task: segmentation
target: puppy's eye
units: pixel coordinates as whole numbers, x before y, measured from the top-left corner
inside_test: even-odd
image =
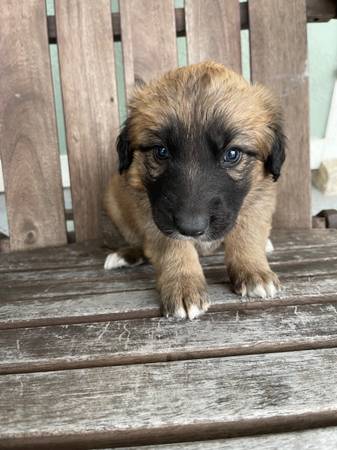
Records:
[[[236,164],[240,161],[242,156],[242,152],[239,148],[234,147],[227,149],[224,153],[223,158],[223,162],[224,162],[226,166],[232,166]]]
[[[170,157],[170,153],[168,149],[165,147],[161,146],[157,146],[153,148],[154,154],[154,155],[156,159],[161,160],[167,159]]]

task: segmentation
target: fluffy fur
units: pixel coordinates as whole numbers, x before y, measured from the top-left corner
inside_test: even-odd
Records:
[[[248,83],[239,75],[217,63],[206,62],[171,71],[158,80],[137,88],[129,104],[129,115],[118,139],[119,174],[113,175],[105,196],[105,206],[111,219],[130,246],[119,257],[137,264],[144,256],[156,267],[157,286],[161,296],[164,315],[191,319],[206,311],[209,304],[204,276],[197,253],[208,253],[224,240],[226,265],[235,292],[242,295],[257,296],[273,296],[280,286],[277,277],[270,269],[265,250],[276,200],[275,180],[279,177],[285,155],[281,113],[278,104],[266,88]],[[231,149],[239,153],[239,160],[233,164],[225,159]]]

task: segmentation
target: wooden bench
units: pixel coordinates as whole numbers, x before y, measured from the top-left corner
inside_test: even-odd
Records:
[[[0,248],[13,251],[0,256],[0,449],[21,448],[111,448],[143,445],[154,449],[337,448],[337,230],[311,229],[308,114],[307,21],[327,21],[337,16],[334,0],[249,0],[249,4],[231,0],[185,0],[185,7],[175,9],[173,0],[121,0],[119,13],[111,14],[110,0],[56,0],[55,16],[46,16],[44,0],[2,0],[0,12],[0,143],[9,227],[9,240],[2,240]],[[101,245],[104,229],[101,211],[102,192],[116,164],[115,140],[119,124],[113,40],[122,42],[126,97],[130,95],[135,79],[147,80],[177,65],[177,36],[186,36],[188,63],[213,58],[241,72],[240,29],[249,28],[251,80],[266,83],[280,96],[285,110],[288,157],[279,186],[279,201],[272,240],[276,248],[269,261],[284,285],[281,294],[273,300],[243,299],[231,293],[220,253],[202,258],[212,303],[209,313],[196,321],[178,322],[161,318],[152,267],[147,265],[106,273],[102,265],[108,249]],[[60,168],[49,51],[48,44],[57,42],[71,183],[72,211],[65,213]],[[67,234],[66,219],[74,219],[75,235]]]

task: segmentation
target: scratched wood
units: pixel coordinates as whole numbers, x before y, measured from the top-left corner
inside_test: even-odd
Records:
[[[87,367],[164,361],[258,353],[332,347],[337,346],[337,303],[270,308],[241,311],[237,310],[208,314],[195,321],[177,321],[161,318],[129,320],[18,329],[0,331],[0,373],[15,373]]]
[[[114,54],[112,38],[112,27],[109,0],[84,0],[66,1],[56,1],[56,13],[61,80],[67,136],[67,140],[76,241],[82,241],[99,237],[102,231],[100,221],[103,194],[109,178],[115,169],[116,162],[115,141],[119,127],[114,64]]]
[[[306,23],[306,0],[250,0],[248,4],[249,10],[250,32],[250,46],[252,79],[268,86],[279,96],[284,110],[285,133],[288,138],[287,147],[287,157],[279,183],[278,205],[275,217],[275,226],[282,228],[311,228],[311,207],[310,190],[311,182],[309,152],[308,97],[308,65]]]
[[[142,81],[146,82],[177,66],[176,32],[175,27],[174,0],[162,0],[159,2],[155,0],[129,0],[120,2],[120,10],[123,56],[126,91],[127,97],[130,97],[135,81]]]
[[[337,423],[337,388],[336,377],[337,349],[326,349],[252,355],[162,363],[108,367],[12,375],[3,375],[0,379],[0,440],[2,447],[9,448],[23,444],[28,445],[64,443],[81,443],[87,448],[101,445],[131,445],[135,443],[154,444],[160,442],[214,438],[246,433],[272,432],[281,428],[307,427],[314,424],[318,426]]]
[[[38,270],[76,268],[86,266],[100,266],[109,250],[100,248],[100,241],[94,241],[77,244],[74,244],[58,248],[56,253],[48,248],[24,252],[20,252],[20,255],[13,253],[0,255],[0,273],[17,271],[36,271],[38,276]],[[270,256],[271,260],[290,250],[296,258],[296,252],[300,251],[298,256],[302,258],[306,253],[311,253],[313,258],[317,249],[319,254],[327,249],[327,254],[331,256],[329,247],[333,247],[337,245],[337,234],[336,230],[330,229],[314,229],[309,232],[306,230],[293,231],[285,230],[278,230],[272,234],[272,240],[275,248],[274,253]],[[222,253],[221,248],[218,252]]]
[[[12,0],[5,0],[1,3],[0,18],[1,37],[0,44],[1,76],[0,81],[0,126],[1,156],[4,180],[10,239],[10,250],[18,250],[66,244],[66,234],[55,116],[47,32],[45,2]]]
[[[35,326],[51,324],[75,323],[150,317],[160,317],[160,306],[159,297],[154,287],[142,290],[109,292],[110,293],[100,293],[99,285],[94,284],[91,292],[79,295],[78,291],[63,293],[58,296],[52,295],[48,297],[48,286],[45,290],[44,296],[35,296],[31,293],[18,299],[2,297],[0,304],[0,329]],[[208,290],[212,304],[209,311],[216,311],[273,307],[274,306],[297,305],[315,303],[328,303],[337,301],[337,284],[336,275],[318,277],[308,276],[282,281],[282,290],[275,299],[251,299],[243,298],[231,292],[229,284],[208,285]]]
[[[77,281],[95,281],[116,279],[127,281],[131,279],[153,277],[154,273],[152,266],[146,264],[132,268],[125,268],[114,271],[105,271],[103,267],[107,252],[103,249],[89,250],[86,257],[82,254],[77,246],[78,252],[66,251],[60,251],[60,255],[55,255],[55,260],[51,262],[52,268],[46,266],[43,270],[15,270],[16,266],[12,258],[11,270],[5,273],[5,265],[1,271],[0,287],[14,287],[13,283],[17,288],[48,283],[64,283]],[[309,271],[311,266],[316,270],[327,266],[326,262],[329,262],[328,268],[329,272],[335,271],[337,262],[337,245],[332,245],[313,248],[309,247],[298,249],[294,248],[286,251],[276,251],[268,257],[272,268],[285,276],[289,265],[289,271],[296,266],[305,265]],[[206,256],[200,258],[201,263],[207,274],[211,275],[213,267],[217,273],[224,268],[224,259],[223,250],[213,255]],[[21,256],[17,254],[17,260],[21,260]],[[68,261],[65,268],[64,260]],[[59,265],[54,264],[56,259]]]
[[[24,281],[17,281],[13,280],[1,283],[0,300],[8,302],[28,299],[57,298],[68,296],[77,297],[87,295],[118,292],[146,290],[154,288],[155,284],[155,277],[153,268],[149,264],[137,269],[129,268],[116,270],[110,272],[103,269],[88,271],[56,271],[53,281],[49,273],[44,281],[41,275],[40,280]],[[287,281],[295,280],[299,277],[337,276],[337,258],[324,261],[296,261],[292,263],[282,263],[273,264],[272,267],[279,276],[283,284]],[[204,267],[204,274],[209,285],[228,283],[229,279],[223,264],[219,266]]]
[[[186,0],[185,5],[185,13],[187,46],[188,60],[189,64],[200,62],[209,59],[217,61],[238,72],[241,72],[240,18],[240,3],[236,0]]]
[[[337,447],[337,427],[328,427],[311,430],[297,431],[289,433],[281,433],[256,436],[206,441],[177,443],[152,446],[146,446],[128,447],[129,450],[248,450],[304,450],[335,450]]]

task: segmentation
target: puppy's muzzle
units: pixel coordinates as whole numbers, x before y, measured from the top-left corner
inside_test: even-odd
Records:
[[[192,237],[199,237],[204,234],[209,224],[209,220],[207,216],[200,214],[176,213],[173,217],[174,224],[177,230],[181,234],[185,236]]]

